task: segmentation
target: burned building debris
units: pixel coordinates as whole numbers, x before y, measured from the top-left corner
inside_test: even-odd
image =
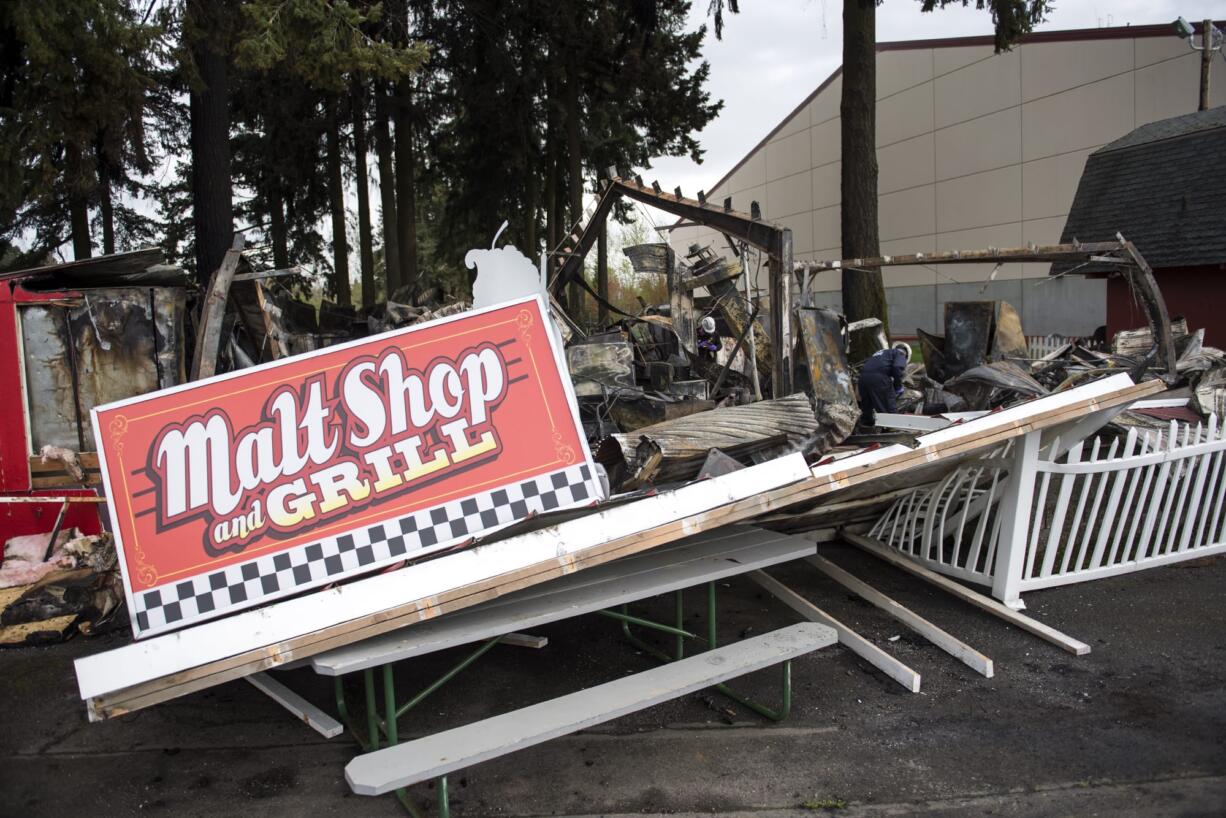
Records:
[[[1073,261],[1083,257],[1117,265],[1147,306],[1151,326],[1117,334],[1109,349],[1100,341],[1074,340],[1045,355],[1032,357],[1017,311],[1005,301],[947,302],[943,335],[916,330],[918,356],[907,365],[897,400],[898,411],[918,416],[995,411],[1125,371],[1136,381],[1159,376],[1168,387],[1164,400],[1197,417],[1226,410],[1226,354],[1203,344],[1203,334],[1168,318],[1142,258],[1127,241],[793,264],[788,231],[748,215],[615,177],[605,182],[595,215],[552,260],[550,281],[539,283],[557,334],[583,432],[605,484],[615,493],[655,491],[799,453],[810,463],[895,443],[913,446],[915,427],[888,417],[883,428],[864,427],[859,408],[858,363],[847,358],[851,333],[869,333],[883,350],[891,344],[876,318],[849,325],[839,313],[813,305],[810,276],[844,267],[938,262]],[[288,285],[301,270],[255,270],[238,240],[202,292],[153,249],[4,275],[4,301],[15,337],[12,385],[21,393],[23,425],[8,448],[25,453],[21,469],[5,468],[5,493],[26,503],[4,502],[12,543],[38,536],[48,552],[35,562],[9,555],[0,571],[18,589],[0,621],[49,637],[32,625],[38,612],[71,619],[82,632],[110,620],[122,602],[109,603],[107,575],[114,561],[81,560],[63,552],[72,542],[106,542],[96,494],[99,467],[90,410],[100,404],[278,360],[468,311],[472,303],[434,288],[407,290],[365,309],[306,303]],[[710,247],[692,246],[681,257],[664,242],[624,248],[637,274],[663,278],[669,296],[663,304],[609,305],[582,280],[581,263],[614,199],[624,196],[721,230],[734,253],[726,259]],[[869,519],[909,485],[904,481],[875,498],[858,496],[838,505],[796,505],[763,518],[780,531],[810,530]],[[590,327],[567,313],[559,294],[576,281],[602,305],[603,324]],[[1118,414],[1107,429],[1145,428],[1159,435],[1169,416],[1143,408]],[[763,254],[770,278],[769,298],[757,299],[748,286],[744,253],[751,248]]]

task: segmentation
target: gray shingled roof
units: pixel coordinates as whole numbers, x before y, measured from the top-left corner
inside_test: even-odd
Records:
[[[1226,264],[1226,106],[1146,124],[1092,153],[1087,161],[1060,241],[1103,241],[1113,239],[1118,231],[1135,244],[1153,268]],[[1065,265],[1053,265],[1053,274],[1069,268]],[[1078,272],[1106,271],[1086,266]]]

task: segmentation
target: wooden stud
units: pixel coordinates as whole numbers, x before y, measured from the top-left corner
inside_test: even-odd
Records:
[[[975,592],[944,576],[918,565],[893,551],[879,542],[860,535],[844,532],[844,540],[878,557],[896,567],[931,583],[986,612],[994,615],[1075,655],[1081,656],[1091,652],[1089,646],[1029,617],[1022,614],[995,600]]]
[[[991,679],[994,674],[993,662],[990,658],[980,653],[939,627],[819,555],[804,559],[824,574],[866,601],[903,623],[931,643],[986,677]]]
[[[747,576],[803,618],[834,628],[841,644],[913,693],[920,692],[921,675],[905,665],[794,591],[763,571],[755,571]]]

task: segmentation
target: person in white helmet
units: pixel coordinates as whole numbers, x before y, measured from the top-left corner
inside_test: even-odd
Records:
[[[862,426],[875,426],[877,412],[892,413],[896,411],[896,400],[903,390],[902,381],[912,351],[907,343],[898,342],[888,349],[878,350],[866,361],[861,369],[859,382],[861,417]]]
[[[721,344],[721,339],[717,333],[715,319],[709,315],[702,318],[699,325],[697,336],[697,351],[699,356],[705,359],[714,361]]]

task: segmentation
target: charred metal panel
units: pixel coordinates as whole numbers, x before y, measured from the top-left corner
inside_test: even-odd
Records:
[[[79,451],[82,439],[74,387],[73,367],[70,361],[66,307],[54,304],[34,304],[18,308],[23,351],[24,398],[30,424],[31,454],[40,451],[43,445],[53,445]]]
[[[945,306],[945,323],[944,360],[946,377],[954,377],[987,361],[992,339],[992,328],[996,302],[988,301],[972,302],[948,302]]]
[[[21,310],[26,399],[31,421],[32,453],[49,444],[80,451],[93,450],[93,434],[89,412],[94,406],[172,386],[184,382],[183,329],[186,293],[182,288],[156,288],[103,288],[86,290],[55,303],[25,305]]]
[[[622,251],[627,257],[636,273],[667,275],[673,268],[673,252],[667,243],[650,243],[623,247]]]
[[[600,396],[605,388],[634,388],[633,351],[629,341],[613,336],[603,336],[599,339],[571,345],[566,349],[567,365],[578,396]]]
[[[815,308],[798,308],[796,314],[800,353],[795,360],[796,371],[792,380],[813,399],[813,405],[823,433],[813,447],[815,451],[824,453],[839,443],[851,433],[860,414],[852,382],[851,371],[847,357],[842,316],[835,311]]]
[[[596,460],[607,468],[615,483],[619,474],[629,475],[638,470],[640,445],[645,438],[662,453],[662,461],[653,478],[659,483],[691,479],[696,476],[711,449],[716,448],[746,463],[778,456],[790,451],[805,450],[821,429],[807,396],[798,393],[787,397],[741,406],[719,408],[614,435],[601,442],[595,454]]]

